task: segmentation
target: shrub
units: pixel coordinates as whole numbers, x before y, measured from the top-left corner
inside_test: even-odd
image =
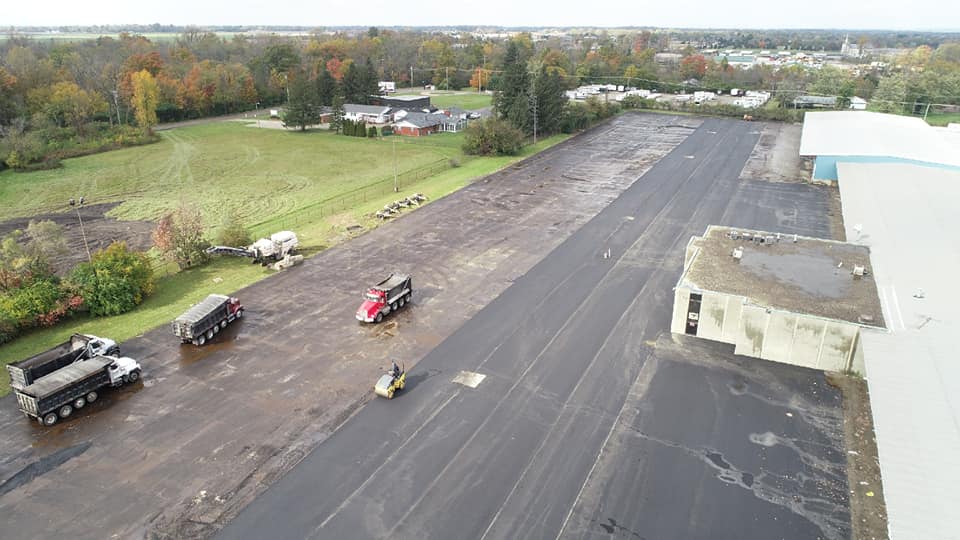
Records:
[[[230,209],[225,213],[221,229],[217,237],[217,244],[232,247],[246,247],[252,243],[252,239],[250,231],[245,227],[236,209]]]
[[[367,137],[370,138],[376,138],[377,136],[377,128],[373,126],[370,126],[367,130]]]
[[[165,257],[176,262],[181,270],[205,263],[211,256],[204,251],[209,244],[204,237],[205,228],[200,210],[184,202],[177,210],[162,217],[153,233],[154,244]]]
[[[514,127],[506,120],[494,118],[489,118],[481,121],[471,123],[465,130],[465,136],[463,150],[466,154],[479,155],[514,155],[519,152],[522,146],[523,134],[520,130]]]
[[[154,291],[153,271],[145,254],[130,251],[124,242],[114,242],[105,249],[97,252],[90,263],[81,263],[71,272],[69,280],[83,299],[84,305],[93,316],[105,316],[121,314],[130,310],[141,303],[146,296]]]

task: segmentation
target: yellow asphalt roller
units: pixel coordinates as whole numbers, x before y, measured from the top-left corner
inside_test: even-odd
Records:
[[[405,370],[397,369],[389,372],[381,376],[375,386],[375,393],[380,396],[388,399],[392,399],[397,391],[403,390],[405,385]]]

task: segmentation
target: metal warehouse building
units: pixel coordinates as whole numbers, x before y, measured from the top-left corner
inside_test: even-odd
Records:
[[[932,127],[919,118],[863,111],[831,111],[827,112],[810,112],[805,115],[801,139],[800,155],[814,158],[813,180],[838,181],[837,163],[899,163],[926,166],[948,170],[960,171],[960,130]]]
[[[683,273],[676,287],[671,331],[735,345],[736,354],[819,369],[837,371],[864,371],[860,335],[861,327],[883,328],[883,316],[871,268],[869,248],[829,240],[710,226],[702,237],[695,237],[688,243]]]
[[[960,539],[956,490],[960,483],[960,359],[957,345],[960,334],[960,319],[957,315],[960,295],[951,280],[960,273],[960,225],[960,172],[910,164],[839,163],[838,168],[844,221],[848,237],[869,247],[889,332],[863,332],[862,341],[891,539]]]

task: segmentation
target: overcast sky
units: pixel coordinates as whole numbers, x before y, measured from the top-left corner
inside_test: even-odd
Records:
[[[0,13],[0,26],[127,24],[226,25],[365,26],[439,26],[443,25],[548,26],[642,26],[700,28],[811,28],[960,30],[960,0],[843,0],[819,0],[756,2],[738,2],[727,0],[607,0],[596,2],[585,0],[444,0],[319,0],[274,0],[269,2],[244,0],[168,0],[157,2],[137,0],[47,0],[36,4],[22,0],[6,2]]]

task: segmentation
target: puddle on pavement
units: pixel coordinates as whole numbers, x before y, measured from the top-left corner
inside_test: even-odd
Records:
[[[742,381],[736,381],[729,384],[730,392],[734,395],[745,395],[747,388],[746,382]]]
[[[236,332],[230,332],[229,329],[221,332],[203,346],[198,346],[188,343],[181,346],[179,352],[179,357],[180,365],[186,367],[194,364],[215,352],[225,350],[230,350],[240,338],[240,333]]]
[[[715,452],[706,452],[705,455],[707,459],[717,467],[723,469],[730,469],[731,465],[724,460],[722,454]]]

